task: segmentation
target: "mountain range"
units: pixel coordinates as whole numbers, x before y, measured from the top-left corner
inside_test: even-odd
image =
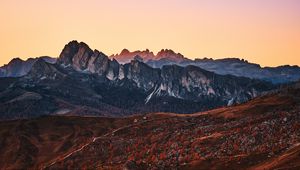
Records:
[[[1,68],[0,91],[0,169],[40,169],[44,170],[61,169],[185,169],[300,169],[300,81],[296,81],[299,67],[295,66],[285,66],[273,68],[264,68],[241,59],[224,59],[220,60],[204,59],[191,60],[170,50],[163,50],[155,55],[148,50],[132,52],[124,50],[118,55],[109,56],[97,50],[93,50],[84,42],[72,41],[64,46],[58,58],[40,57],[23,61],[17,58]],[[261,76],[254,74],[260,70]]]
[[[208,71],[213,72],[217,74],[224,75],[232,75],[242,77],[246,77],[254,79],[258,79],[268,81],[274,84],[283,84],[287,83],[294,82],[300,79],[300,70],[299,66],[292,66],[286,65],[275,67],[262,67],[258,64],[248,62],[247,60],[236,58],[212,59],[207,58],[199,59],[197,58],[193,60],[186,57],[181,54],[169,49],[163,49],[156,54],[155,54],[147,49],[143,51],[135,51],[131,52],[127,49],[123,49],[120,54],[117,54],[109,56],[110,60],[114,59],[119,62],[117,63],[124,64],[130,63],[133,60],[137,60],[145,63],[150,66],[154,68],[161,68],[167,65],[176,65],[184,67],[191,65],[196,66]],[[0,67],[0,77],[20,77],[26,75],[30,70],[37,58],[32,58],[25,61],[20,60],[19,58],[15,58],[8,64],[4,66]],[[46,57],[42,57],[46,61],[50,63],[55,63],[57,58]]]
[[[121,116],[140,113],[160,112],[158,111],[181,113],[192,113],[206,110],[218,107],[231,105],[245,102],[266,92],[275,88],[273,84],[261,80],[229,75],[221,75],[205,70],[196,66],[189,65],[184,67],[176,65],[166,65],[161,68],[153,68],[137,59],[132,60],[130,63],[120,64],[116,59],[111,59],[103,53],[97,50],[93,50],[86,44],[82,42],[70,41],[63,49],[56,63],[50,63],[41,58],[36,60],[29,71],[25,76],[14,78],[4,78],[0,79],[2,86],[0,90],[0,103],[1,101],[0,114],[1,118],[9,119],[33,117],[42,115],[57,114]]]
[[[185,57],[181,54],[169,49],[164,49],[157,53],[156,55],[152,52],[148,50],[142,51],[137,51],[131,52],[124,48],[120,54],[109,56],[115,59],[121,63],[127,63],[139,56],[141,61],[145,62],[145,63],[154,68],[161,68],[166,65],[177,65],[185,67],[189,65],[193,65],[212,72],[222,75],[231,75],[251,78],[265,80],[276,84],[285,83],[296,81],[300,80],[300,68],[297,66],[291,66],[287,65],[275,67],[262,67],[258,64],[250,63],[246,60],[237,58],[212,59],[207,58],[201,59],[195,58],[197,59],[192,60]]]

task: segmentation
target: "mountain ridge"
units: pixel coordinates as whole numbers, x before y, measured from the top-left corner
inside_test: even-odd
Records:
[[[58,64],[64,65],[71,65],[75,70],[79,71],[83,71],[92,73],[96,73],[99,75],[104,75],[110,80],[121,80],[125,78],[129,79],[134,81],[139,88],[142,87],[147,91],[154,88],[157,82],[163,82],[156,85],[160,86],[160,90],[167,90],[168,95],[180,98],[184,98],[182,95],[174,94],[174,90],[171,93],[169,89],[174,88],[173,84],[169,84],[170,81],[175,81],[179,83],[183,86],[186,86],[186,90],[190,91],[189,85],[185,81],[198,81],[205,77],[203,73],[207,71],[202,69],[195,66],[187,66],[185,71],[184,67],[176,66],[165,66],[160,69],[153,69],[142,62],[137,60],[133,60],[129,63],[123,65],[118,63],[114,58],[111,61],[105,54],[104,56],[102,52],[100,56],[97,50],[92,51],[85,43],[80,42],[80,43],[72,41],[64,48],[58,60]],[[169,73],[171,77],[175,74],[184,74],[180,80],[171,79],[167,80],[169,75]],[[206,89],[208,93],[214,93],[214,89]],[[208,80],[204,80],[201,82],[196,82],[200,84],[205,84],[210,82],[204,82]],[[171,51],[163,50],[163,53],[168,53]],[[76,53],[69,54],[70,51],[76,51]],[[73,45],[77,43],[77,48]],[[91,69],[97,67],[101,67],[97,69]],[[151,75],[147,75],[147,73],[151,73]],[[104,61],[102,62],[95,62],[97,61]],[[194,86],[198,86],[195,83]],[[179,93],[179,91],[175,92],[175,93]]]
[[[78,56],[74,58],[75,62],[82,68],[77,68],[78,71],[88,67],[88,64],[95,66],[92,62],[108,62],[107,57],[112,60],[114,59],[119,63],[124,64],[129,63],[133,60],[138,60],[147,64],[155,68],[161,68],[165,65],[171,65],[175,64],[184,67],[189,65],[193,65],[212,72],[223,75],[231,75],[251,78],[269,81],[275,84],[281,84],[294,82],[300,79],[300,67],[295,65],[294,66],[286,65],[275,67],[262,67],[258,64],[248,62],[247,60],[236,58],[212,59],[207,58],[199,59],[197,58],[193,60],[185,57],[181,54],[168,49],[163,49],[155,54],[148,49],[140,51],[140,50],[131,52],[127,49],[123,49],[120,54],[108,56],[97,50],[91,50],[86,43],[74,40],[70,42],[69,47],[78,43],[82,47],[78,47],[85,56],[79,60]],[[21,61],[16,59],[4,66],[0,67],[0,77],[20,77],[26,75],[29,71],[36,59],[29,59],[26,61]],[[91,60],[91,63],[85,63],[85,61],[91,57],[96,60],[97,56],[91,56],[92,53],[98,55],[105,56],[104,61]],[[64,51],[67,53],[77,53],[79,49],[72,49],[73,51]],[[55,62],[56,58],[48,58],[52,64]],[[69,64],[74,61],[65,61],[65,64]],[[91,71],[100,70],[97,68],[93,68]],[[13,64],[18,62],[22,64]],[[84,63],[86,65],[81,65],[80,63]],[[77,55],[83,55],[82,53]]]
[[[160,68],[165,65],[170,65],[174,64],[182,66],[194,65],[209,71],[214,72],[218,74],[224,75],[231,74],[229,75],[241,76],[269,81],[275,84],[285,83],[298,81],[300,78],[300,67],[296,65],[285,65],[274,67],[262,67],[258,64],[252,63],[244,59],[236,58],[229,58],[217,59],[207,58],[199,59],[201,58],[190,59],[183,56],[182,54],[174,52],[173,50],[165,50],[163,49],[155,55],[154,53],[148,50],[142,51],[135,51],[131,52],[125,49],[126,53],[122,53],[110,56],[110,58],[114,58],[121,63],[127,63],[134,59],[138,55],[142,61],[155,68]],[[148,54],[150,55],[145,55],[145,53]]]
[[[118,116],[127,115],[135,113],[145,113],[161,111],[181,113],[191,113],[206,110],[213,108],[245,102],[273,88],[273,85],[264,81],[228,75],[220,75],[207,71],[195,66],[188,66],[184,67],[175,65],[167,65],[160,68],[154,68],[138,60],[133,60],[129,63],[125,64],[119,64],[115,59],[111,59],[100,51],[90,49],[88,45],[84,43],[75,41],[70,41],[63,49],[60,56],[54,64],[48,63],[41,59],[37,60],[27,75],[15,79],[14,83],[8,84],[6,79],[0,79],[7,87],[5,91],[0,91],[0,95],[4,97],[1,102],[0,112],[4,113],[1,117],[8,118],[14,118],[22,113],[8,107],[13,103],[24,110],[23,116],[30,117],[31,112],[35,111],[35,115],[55,114],[67,110],[73,114],[77,114],[76,110],[85,108],[90,115],[105,115]],[[38,94],[40,98],[33,98],[29,94]],[[38,105],[40,105],[40,111],[36,112]],[[30,104],[31,109],[24,109]],[[13,100],[20,97],[20,95],[22,100]],[[27,102],[27,106],[23,104]]]
[[[7,64],[0,67],[0,77],[21,77],[25,75],[29,72],[33,65],[38,59],[42,59],[50,63],[55,63],[56,61],[56,59],[51,57],[45,56],[41,56],[43,57],[31,58],[26,59],[28,60],[23,60],[19,58],[15,58],[13,59]]]
[[[134,59],[135,56],[140,56],[143,60],[143,62],[146,62],[150,60],[157,60],[165,58],[170,59],[168,60],[179,62],[179,61],[187,59],[183,55],[179,53],[175,53],[173,50],[169,49],[162,49],[155,54],[151,51],[148,50],[150,49],[142,50],[143,51],[138,50],[130,52],[128,49],[124,49],[119,53],[121,54],[114,54],[109,57],[115,59],[119,62],[123,64],[127,63]]]

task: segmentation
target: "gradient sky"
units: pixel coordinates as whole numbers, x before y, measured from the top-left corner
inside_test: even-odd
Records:
[[[15,57],[26,58],[46,55],[56,57],[66,43],[73,39],[86,42],[91,48],[100,50],[108,55],[119,52],[124,48],[135,50],[149,49],[156,52],[163,48],[168,48],[181,53],[190,58],[198,58],[209,57],[213,58],[238,57],[266,66],[275,66],[287,64],[294,65],[300,65],[300,0],[150,0],[46,0],[0,0],[0,66]]]

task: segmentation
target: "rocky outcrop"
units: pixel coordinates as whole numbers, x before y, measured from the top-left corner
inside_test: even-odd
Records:
[[[109,59],[109,66],[107,71],[106,76],[109,80],[114,80],[118,79],[119,75],[119,67],[120,67],[119,63],[115,60],[113,59],[111,62]]]
[[[144,90],[144,91],[148,91],[152,89],[156,86],[161,82],[160,71],[160,69],[154,69],[144,63],[137,60],[132,60],[129,64],[125,64],[124,66],[125,70],[125,78],[130,80],[136,83],[137,87],[138,87]]]
[[[55,80],[60,79],[66,76],[66,75],[57,68],[57,65],[49,63],[42,59],[38,59],[33,65],[31,69],[28,74],[24,77],[25,79],[36,80],[40,81],[43,80]]]
[[[95,50],[88,63],[88,70],[92,73],[96,73],[101,75],[105,74],[108,69],[110,60],[109,60],[107,56],[101,52],[100,52],[97,50]]]
[[[77,71],[79,71],[87,73],[97,74],[101,76],[105,76],[110,80],[114,80],[118,78],[119,76],[119,63],[115,60],[110,60],[106,55],[101,52],[97,50],[93,50],[86,44],[82,42],[72,41],[66,45],[62,51],[59,58],[57,63],[62,66],[65,67],[71,67]]]
[[[71,66],[78,71],[87,69],[89,62],[90,59],[93,54],[93,52],[89,47],[88,45],[82,42],[78,43],[77,41],[72,41],[66,45],[60,55],[58,60],[58,64],[62,64],[65,66]]]
[[[67,44],[66,44],[59,57],[57,61],[58,64],[62,64],[66,66],[72,65],[73,63],[73,58],[77,53],[79,49],[79,45],[81,45],[76,41],[72,41]]]
[[[72,59],[73,65],[76,70],[83,70],[87,69],[88,64],[90,59],[93,54],[93,51],[84,43],[80,43],[79,46],[79,48],[77,52],[73,57]]]

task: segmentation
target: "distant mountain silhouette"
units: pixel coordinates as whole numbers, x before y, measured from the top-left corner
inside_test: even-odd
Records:
[[[50,63],[55,63],[57,59],[45,56],[44,57],[32,58],[30,58],[25,61],[24,61],[19,58],[15,58],[8,63],[8,64],[1,67],[0,68],[0,77],[20,77],[25,75],[28,73],[35,62],[36,61],[40,58]]]

